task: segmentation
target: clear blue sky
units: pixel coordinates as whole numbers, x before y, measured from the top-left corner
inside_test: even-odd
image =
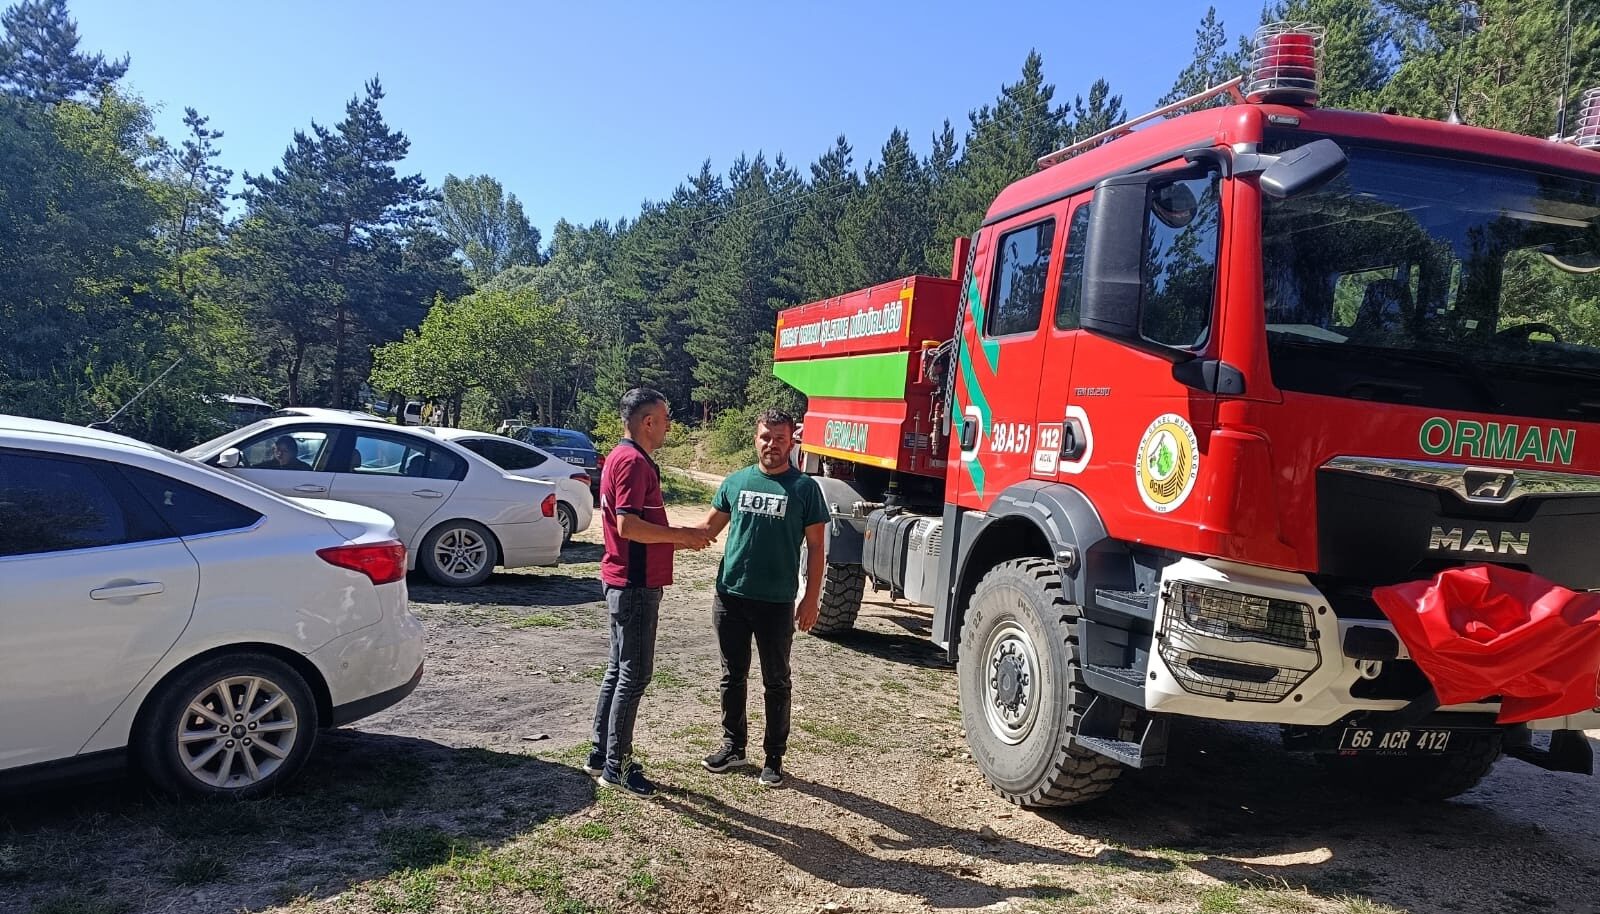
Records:
[[[622,3],[585,0],[561,3],[338,0],[237,3],[212,0],[69,0],[86,50],[132,56],[126,84],[159,108],[157,130],[170,139],[180,136],[183,107],[194,106],[224,132],[223,163],[237,172],[264,173],[279,161],[295,130],[339,121],[345,103],[375,73],[385,87],[384,117],[412,140],[406,168],[437,186],[446,175],[490,174],[517,195],[546,240],[557,217],[580,223],[635,215],[644,199],[662,199],[706,158],[724,172],[738,152],[783,152],[796,167],[808,166],[842,131],[855,147],[857,168],[876,154],[894,126],[908,129],[920,153],[946,117],[964,134],[967,111],[990,101],[1017,76],[1029,48],[1038,48],[1059,99],[1085,93],[1095,77],[1107,77],[1132,114],[1148,109],[1187,61],[1206,3],[1195,0],[843,3]],[[1235,35],[1258,24],[1262,0],[1217,0],[1218,13]]]

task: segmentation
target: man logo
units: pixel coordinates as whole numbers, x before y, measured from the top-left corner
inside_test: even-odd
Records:
[[[1469,470],[1463,471],[1463,483],[1469,500],[1498,502],[1505,501],[1512,496],[1517,481],[1514,473],[1488,470]]]
[[[1528,555],[1531,535],[1526,532],[1514,532],[1505,530],[1446,528],[1435,525],[1431,530],[1427,550],[1432,552],[1480,553],[1492,555]]]

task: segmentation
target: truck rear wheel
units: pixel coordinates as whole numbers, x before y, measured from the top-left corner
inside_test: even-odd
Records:
[[[1377,796],[1435,801],[1447,799],[1464,793],[1476,786],[1489,772],[1501,756],[1502,740],[1497,736],[1476,740],[1464,750],[1437,756],[1402,756],[1398,757],[1318,755],[1317,759],[1334,778],[1348,788]]]
[[[1123,769],[1118,762],[1093,752],[1067,746],[1093,697],[1082,677],[1077,656],[1076,625],[1080,610],[1065,599],[1059,568],[1046,559],[1020,559],[999,564],[980,580],[963,623],[958,668],[961,713],[969,747],[988,781],[1006,799],[1023,806],[1073,806],[1106,794]]]
[[[839,635],[852,630],[860,609],[865,587],[865,572],[861,566],[829,563],[825,567],[825,574],[819,604],[818,618],[810,633],[822,637]],[[802,563],[802,578],[805,572]]]

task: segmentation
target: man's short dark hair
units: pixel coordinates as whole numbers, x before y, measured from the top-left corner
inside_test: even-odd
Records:
[[[663,394],[651,388],[639,387],[628,391],[620,400],[620,417],[625,425],[630,424],[645,410],[656,404],[663,404],[667,402]]]
[[[296,440],[291,435],[285,434],[276,438],[274,444],[275,448],[281,448],[297,455],[298,457],[298,445]]]
[[[788,425],[791,436],[797,428],[797,422],[791,415],[781,409],[773,408],[767,408],[757,418],[757,425],[765,424],[769,429],[781,425]]]

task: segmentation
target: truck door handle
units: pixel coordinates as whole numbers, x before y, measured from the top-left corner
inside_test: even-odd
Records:
[[[963,417],[961,424],[959,445],[962,451],[971,451],[976,447],[978,430],[976,421],[970,417]]]
[[[1086,437],[1078,418],[1068,418],[1063,421],[1060,458],[1069,461],[1075,461],[1082,457],[1086,449]]]
[[[293,491],[309,494],[324,493],[328,490],[325,486],[313,484],[302,484],[294,487]]]
[[[439,498],[443,497],[444,493],[430,489],[421,489],[413,491],[414,496],[425,498]]]
[[[89,591],[92,600],[111,600],[156,595],[164,592],[164,584],[160,582],[141,582],[129,584],[103,587]]]

